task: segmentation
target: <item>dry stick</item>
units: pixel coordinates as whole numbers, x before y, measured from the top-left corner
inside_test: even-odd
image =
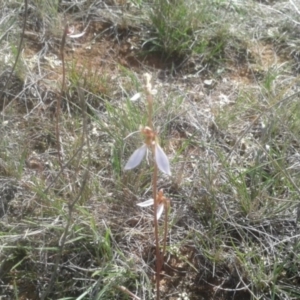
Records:
[[[62,166],[60,170],[54,178],[46,188],[43,192],[43,194],[47,194],[47,193],[51,187],[57,180],[60,176],[64,170],[75,158],[78,154],[79,153],[81,153],[81,149],[82,149],[84,145],[81,145],[76,151],[73,155],[67,162],[67,163]]]
[[[42,193],[42,195],[46,195],[47,194],[49,190],[58,179],[63,172],[66,167],[70,164],[79,153],[81,153],[81,149],[83,148],[84,144],[82,144],[76,151],[73,155],[67,162],[67,163],[62,166],[60,170],[54,178],[50,183],[45,189]],[[34,210],[38,204],[38,202],[36,202],[36,204],[31,208]]]
[[[157,198],[157,185],[158,169],[155,158],[155,145],[152,145],[152,150],[154,165],[153,177],[152,182],[152,190],[154,202],[154,224],[156,252],[156,260],[155,264],[156,274],[156,300],[160,300],[160,278],[161,264],[162,266],[161,260],[159,244],[158,224],[157,215],[157,205],[158,207]],[[151,92],[151,82],[150,84],[151,76],[148,74],[145,75],[146,83],[146,90],[148,106],[148,126],[153,130],[152,114],[153,110],[153,100]]]
[[[1,100],[5,91],[8,86],[10,80],[17,65],[20,55],[23,42],[24,34],[27,20],[28,8],[28,4],[27,0],[24,0],[25,7],[24,10],[24,17],[22,31],[20,40],[19,44],[16,58],[12,69],[5,84],[3,89],[0,94],[0,98]],[[5,106],[5,103],[3,103],[3,110]]]
[[[53,272],[48,286],[44,293],[42,294],[41,299],[44,300],[49,294],[53,286],[57,276],[58,267],[60,262],[70,225],[71,225],[72,215],[75,205],[81,197],[87,182],[88,178],[90,159],[90,152],[88,158],[88,166],[84,175],[80,190],[78,195],[68,206],[68,214],[67,223],[62,236],[59,242],[58,250],[58,254],[56,258]],[[62,61],[63,71],[62,89],[57,102],[56,126],[56,130],[58,147],[58,153],[59,161],[61,168],[59,175],[61,174],[66,165],[64,167],[62,164],[60,149],[59,123],[60,107],[62,95],[65,89],[65,74],[64,53],[64,49],[66,38],[67,31],[68,27],[66,26],[63,34],[60,51]],[[84,143],[84,138],[86,138],[88,150],[89,148],[89,141],[87,131],[87,120],[85,103],[83,95],[79,87],[78,88],[78,95],[81,101],[82,106],[83,118],[83,123],[82,144],[76,152],[72,159],[79,153],[81,154]],[[48,187],[46,190],[50,188]]]
[[[65,68],[64,53],[64,49],[66,41],[66,38],[68,30],[68,26],[66,24],[65,26],[61,42],[60,53],[61,58],[62,62],[62,82],[61,91],[59,95],[58,94],[56,113],[56,134],[57,144],[58,158],[61,169],[62,167],[61,148],[60,137],[59,124],[60,116],[61,102],[62,96],[65,90]]]
[[[56,278],[57,274],[58,266],[61,259],[62,254],[64,247],[66,239],[71,223],[73,210],[75,205],[80,198],[83,192],[87,182],[88,178],[90,162],[90,150],[89,137],[87,131],[87,117],[86,106],[83,95],[82,90],[78,86],[78,96],[82,106],[83,120],[82,144],[76,152],[72,159],[79,153],[82,154],[82,149],[84,145],[84,141],[86,141],[88,152],[88,159],[86,172],[85,172],[79,193],[75,200],[68,205],[68,217],[66,226],[62,236],[59,242],[59,251],[55,263],[54,270],[51,276],[50,282],[47,289],[43,294],[41,298],[43,300],[48,296]],[[60,170],[62,171],[65,166]]]
[[[89,137],[87,133],[87,116],[86,103],[84,98],[84,94],[79,84],[78,84],[77,88],[77,92],[80,105],[83,116],[83,123],[82,127],[83,129],[81,139],[81,145],[84,145],[85,138],[86,139],[87,145],[88,150],[90,149],[89,141]],[[77,165],[76,168],[75,176],[77,176],[79,172],[79,164],[80,160],[79,160]],[[83,147],[79,147],[80,151],[78,152],[79,156],[80,158],[81,156],[83,151]],[[89,166],[90,156],[90,152],[88,151],[88,164]]]
[[[136,300],[140,300],[142,299],[138,297],[131,292],[126,288],[123,286],[117,286],[118,289],[127,294],[133,299]]]
[[[70,159],[69,159],[65,165],[63,165],[59,172],[57,174],[47,187],[45,189],[42,193],[42,195],[46,195],[47,194],[49,190],[58,179],[63,172],[65,168],[69,165],[80,152],[84,145],[81,145],[76,151]],[[38,202],[32,207],[33,211],[38,204]]]
[[[67,223],[64,230],[63,234],[60,239],[59,242],[58,249],[58,253],[55,260],[54,269],[51,276],[50,281],[47,288],[44,292],[41,297],[42,300],[46,299],[50,292],[55,282],[57,275],[59,264],[59,263],[61,259],[65,244],[67,235],[68,234],[72,219],[72,215],[74,208],[75,205],[82,195],[83,192],[87,182],[88,176],[88,170],[86,170],[81,186],[81,188],[78,195],[68,206],[68,214]]]

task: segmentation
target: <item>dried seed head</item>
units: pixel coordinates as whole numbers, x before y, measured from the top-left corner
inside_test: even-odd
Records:
[[[142,76],[144,76],[146,84],[146,88],[149,93],[151,93],[152,88],[151,81],[151,75],[148,73],[146,73]]]

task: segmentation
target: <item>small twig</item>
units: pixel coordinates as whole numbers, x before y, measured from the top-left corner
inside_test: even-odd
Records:
[[[138,297],[131,292],[126,288],[123,286],[117,286],[118,289],[132,297],[132,299],[136,300],[140,300],[142,299]]]
[[[53,286],[57,276],[58,267],[60,262],[64,247],[71,223],[73,210],[75,205],[78,201],[82,195],[88,179],[90,160],[90,147],[89,140],[87,132],[87,119],[86,108],[84,98],[80,87],[78,87],[78,96],[81,101],[82,107],[83,126],[82,129],[82,138],[81,145],[77,151],[74,157],[79,153],[81,153],[85,142],[85,140],[87,145],[88,151],[88,158],[87,169],[84,175],[79,193],[75,199],[68,205],[68,211],[69,209],[67,223],[63,233],[59,241],[58,250],[58,254],[56,258],[53,272],[48,286],[46,290],[43,294],[41,298],[43,300],[49,295],[50,291]],[[65,166],[62,166],[61,171],[63,170]]]
[[[17,55],[15,60],[14,64],[5,84],[3,89],[0,94],[0,99],[2,99],[5,91],[8,87],[8,85],[12,77],[13,73],[15,70],[20,56],[22,44],[23,44],[24,34],[27,20],[28,8],[28,0],[24,0],[24,6],[25,4],[24,13],[24,17],[22,29],[20,41],[18,47]],[[5,105],[5,103],[3,103],[3,105],[2,109],[4,109]]]
[[[66,38],[68,30],[68,26],[66,24],[65,26],[61,42],[60,53],[61,58],[62,62],[62,82],[61,91],[59,95],[58,94],[56,113],[56,136],[57,144],[58,158],[61,169],[62,167],[61,146],[60,139],[59,123],[60,119],[61,100],[65,90],[65,66],[64,53],[64,49],[66,41]]]
[[[60,176],[64,170],[74,159],[81,151],[81,149],[82,149],[84,145],[81,145],[76,151],[73,155],[68,161],[67,163],[62,166],[60,170],[55,177],[46,188],[43,192],[43,194],[46,194],[49,190],[51,187],[56,181]]]
[[[44,300],[49,294],[53,286],[56,279],[59,265],[62,255],[66,240],[71,224],[74,207],[82,195],[87,182],[89,176],[90,156],[90,148],[89,139],[87,131],[87,115],[84,97],[79,86],[78,88],[78,96],[81,102],[82,106],[83,121],[82,136],[82,144],[79,148],[75,155],[82,152],[82,149],[85,142],[86,141],[88,152],[88,158],[87,167],[85,172],[83,178],[80,190],[77,196],[73,201],[69,203],[68,208],[68,212],[67,223],[65,227],[64,231],[59,241],[58,249],[58,253],[55,262],[54,268],[48,287],[42,295],[41,299]],[[61,169],[61,172],[64,168],[64,165]]]
[[[71,225],[72,218],[72,214],[74,209],[75,204],[76,204],[82,195],[87,182],[89,170],[86,170],[81,186],[81,188],[77,196],[68,206],[68,212],[67,223],[65,227],[64,231],[59,241],[58,248],[58,254],[57,254],[54,266],[50,280],[50,281],[47,288],[44,292],[41,297],[42,300],[46,299],[54,285],[57,275],[60,261],[61,259],[65,244],[67,235],[68,235],[70,225]]]
[[[84,95],[82,89],[78,84],[77,88],[77,92],[79,101],[81,108],[83,118],[82,133],[81,139],[81,143],[83,146],[85,139],[86,141],[88,150],[89,148],[90,150],[89,142],[89,138],[87,128],[87,114],[86,103],[84,97]],[[76,168],[75,176],[77,176],[79,172],[79,161]],[[82,155],[83,149],[84,148],[80,147],[80,151],[78,153],[79,159]],[[88,160],[90,160],[90,151],[88,151]]]

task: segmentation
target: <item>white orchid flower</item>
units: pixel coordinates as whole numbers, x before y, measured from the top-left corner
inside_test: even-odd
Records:
[[[141,162],[145,156],[148,148],[146,144],[143,144],[140,148],[136,149],[130,157],[124,168],[124,170],[129,170],[134,168],[138,166]]]
[[[151,199],[147,200],[143,202],[137,204],[138,206],[143,207],[147,207],[153,205],[154,205],[154,199]],[[163,212],[164,208],[164,203],[162,203],[158,205],[157,210],[157,220],[159,220]]]
[[[157,220],[159,220],[162,215],[163,212],[165,207],[168,208],[170,200],[165,197],[164,196],[162,188],[157,194],[156,198],[158,203],[156,215],[157,216]],[[154,205],[154,199],[151,198],[143,202],[137,204],[138,206],[143,207],[147,207],[153,205]]]
[[[152,149],[154,148],[155,159],[157,166],[161,172],[165,173],[166,174],[171,175],[170,166],[169,161],[167,156],[156,140],[156,136],[152,129],[148,127],[146,127],[141,130],[142,134],[144,134],[145,138],[145,142],[140,148],[136,149],[132,155],[130,157],[124,168],[124,170],[130,170],[138,166],[141,162],[145,156],[149,148]]]

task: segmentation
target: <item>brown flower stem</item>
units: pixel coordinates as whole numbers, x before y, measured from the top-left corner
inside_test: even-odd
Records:
[[[166,250],[166,244],[168,228],[168,218],[169,206],[169,202],[168,205],[165,205],[165,212],[164,229],[163,246],[162,260],[165,260],[164,259],[164,258]],[[164,261],[162,261],[163,264]]]
[[[154,204],[154,229],[155,233],[156,253],[156,300],[160,300],[160,278],[161,260],[159,244],[158,224],[157,215],[157,205],[158,207],[157,198],[157,178],[158,170],[157,165],[154,161],[153,183],[152,181],[152,183]]]
[[[153,105],[152,102],[152,97],[148,92],[148,126],[152,129],[153,129],[152,118]]]
[[[156,300],[160,300],[160,274],[162,263],[162,258],[160,254],[159,239],[158,227],[157,210],[158,206],[157,191],[158,168],[155,158],[155,144],[151,145],[152,150],[154,166],[153,176],[152,183],[152,188],[154,203],[154,227],[155,237],[156,259],[155,266],[156,272]],[[148,125],[153,131],[153,123],[152,119],[153,113],[153,98],[151,92],[152,87],[151,86],[151,75],[145,73],[146,87],[146,91],[148,107]]]
[[[152,130],[153,128],[152,116],[153,114],[153,98],[151,92],[151,75],[147,74],[145,74],[146,88],[147,99],[148,107],[148,125]]]

